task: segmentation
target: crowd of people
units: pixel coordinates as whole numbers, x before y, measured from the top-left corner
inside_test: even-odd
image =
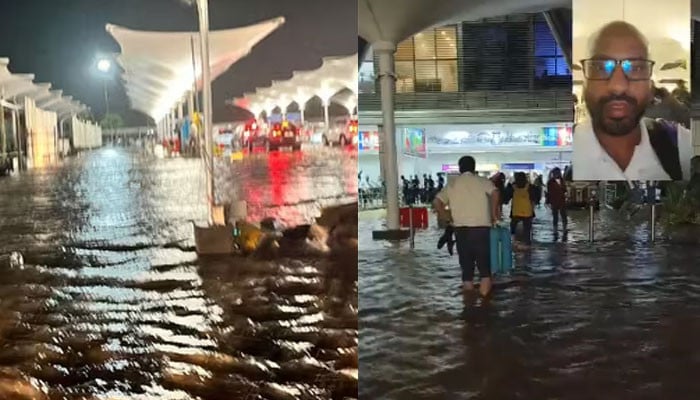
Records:
[[[510,180],[501,172],[495,174],[490,178],[481,177],[475,171],[475,161],[473,157],[465,156],[459,160],[460,175],[435,194],[433,204],[439,219],[449,222],[445,233],[438,243],[438,249],[454,235],[460,264],[462,268],[462,281],[466,292],[473,292],[474,265],[478,268],[481,281],[479,292],[486,297],[491,291],[490,248],[490,228],[501,224],[504,205],[510,204],[510,233],[515,239],[519,223],[523,225],[522,246],[527,247],[531,244],[532,224],[537,210],[543,199],[553,213],[553,229],[556,237],[559,233],[559,221],[561,220],[562,231],[566,233],[568,220],[566,212],[567,192],[566,181],[560,168],[555,168],[550,172],[545,185],[542,175],[537,175],[531,180],[526,172],[515,172]],[[448,245],[448,251],[452,252],[452,248]]]
[[[426,204],[431,203],[438,192],[442,190],[445,185],[445,173],[437,173],[437,183],[433,178],[432,174],[423,174],[422,182],[418,175],[415,175],[409,179],[402,175],[400,178],[402,186],[402,197],[403,203],[407,205]]]
[[[515,172],[511,180],[507,181],[505,174],[500,172],[492,176],[490,180],[499,193],[500,207],[510,204],[510,224],[511,234],[515,236],[519,223],[523,224],[523,241],[526,246],[530,246],[532,233],[532,223],[536,215],[536,210],[543,202],[550,208],[553,215],[553,227],[555,238],[558,238],[558,223],[561,217],[562,229],[566,233],[567,222],[566,207],[567,189],[563,171],[557,167],[550,171],[546,184],[544,182],[542,175],[537,175],[531,183],[527,172]]]

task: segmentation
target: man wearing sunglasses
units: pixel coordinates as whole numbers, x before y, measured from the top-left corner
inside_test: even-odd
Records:
[[[648,43],[644,36],[631,24],[619,20],[605,25],[593,39],[588,58],[580,61],[585,79],[583,96],[590,117],[576,126],[573,143],[573,180],[599,181],[626,181],[647,180],[658,181],[687,179],[690,175],[690,161],[693,156],[693,149],[689,130],[671,122],[642,118],[653,99],[653,87],[651,79],[655,62],[649,59]]]

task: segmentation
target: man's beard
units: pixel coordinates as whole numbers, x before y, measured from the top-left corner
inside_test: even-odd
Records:
[[[597,102],[589,101],[588,95],[586,99],[586,104],[590,115],[594,130],[596,132],[601,131],[612,136],[624,136],[632,132],[638,126],[640,121],[644,114],[645,109],[640,109],[638,103],[634,98],[624,95],[612,95],[600,98]],[[610,101],[626,101],[630,106],[632,112],[630,117],[620,119],[604,118],[604,108]]]

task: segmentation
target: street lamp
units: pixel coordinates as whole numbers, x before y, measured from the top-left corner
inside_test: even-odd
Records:
[[[101,72],[106,73],[111,69],[111,61],[107,59],[100,59],[97,64],[97,67]]]
[[[97,68],[103,75],[103,85],[105,101],[105,115],[109,114],[109,102],[107,86],[107,78],[112,66],[112,61],[106,58],[100,58],[97,63]]]

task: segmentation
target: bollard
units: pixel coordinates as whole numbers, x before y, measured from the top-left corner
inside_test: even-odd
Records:
[[[594,207],[592,203],[589,206],[589,242],[593,243],[594,239]]]
[[[589,199],[589,242],[593,244],[594,238],[594,215],[595,207],[594,205],[595,201],[595,197],[592,193]]]
[[[655,242],[656,216],[656,203],[655,198],[653,202],[651,205],[651,224],[650,228],[651,242],[653,243]]]
[[[415,242],[414,237],[415,233],[413,219],[413,204],[409,204],[409,219],[410,239],[410,248],[413,250],[415,246]]]
[[[647,182],[647,200],[650,205],[651,211],[650,219],[651,217],[650,226],[650,239],[653,244],[655,242],[656,218],[656,187],[653,182]]]

